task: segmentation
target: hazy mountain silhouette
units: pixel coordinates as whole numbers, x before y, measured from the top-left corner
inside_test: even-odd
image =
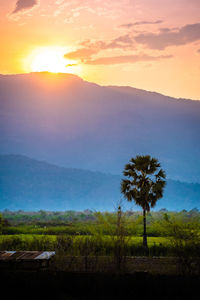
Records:
[[[73,210],[93,209],[100,210],[114,210],[117,206],[118,201],[123,197],[120,193],[120,184],[121,180],[120,176],[84,170],[59,167],[45,162],[34,160],[24,156],[16,155],[0,155],[0,209],[12,209],[37,210],[41,209],[56,210]],[[168,180],[163,198],[157,202],[156,209],[165,208],[173,210],[190,209],[195,207],[200,208],[199,197],[200,199],[200,184],[194,184],[186,183],[170,180]],[[124,200],[124,208],[137,208],[132,204],[128,205],[126,200]]]
[[[75,75],[64,74],[33,73],[20,75],[0,75],[0,154],[6,154],[13,153],[25,155],[41,160],[45,160],[61,166],[93,170],[118,174],[122,172],[124,165],[133,156],[137,154],[149,154],[158,158],[167,173],[168,178],[177,179],[183,181],[200,182],[200,141],[199,137],[200,121],[200,101],[195,101],[171,98],[158,94],[128,87],[104,87],[84,81]]]

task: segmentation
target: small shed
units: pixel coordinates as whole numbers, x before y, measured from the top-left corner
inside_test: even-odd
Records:
[[[49,264],[55,254],[54,250],[50,252],[48,251],[0,251],[0,269],[9,270],[32,270],[45,269],[49,267]]]

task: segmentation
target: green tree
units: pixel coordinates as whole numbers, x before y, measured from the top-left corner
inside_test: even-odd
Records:
[[[143,245],[146,249],[147,247],[146,218],[146,212],[149,212],[151,207],[152,208],[155,206],[158,199],[162,198],[163,194],[163,190],[165,185],[165,172],[160,168],[160,164],[156,158],[152,158],[148,155],[142,156],[137,155],[135,158],[131,158],[129,163],[125,165],[123,173],[129,179],[123,179],[121,183],[121,191],[125,197],[129,201],[133,201],[138,205],[142,207],[143,211],[143,227],[144,225],[143,234]]]

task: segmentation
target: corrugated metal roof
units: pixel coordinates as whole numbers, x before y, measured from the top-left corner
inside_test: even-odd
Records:
[[[54,251],[49,252],[47,251],[0,251],[0,260],[37,260],[37,259],[44,260],[42,259],[47,260],[49,259],[56,254],[55,253]]]
[[[56,254],[54,253],[56,252],[45,252],[41,253],[39,256],[38,255],[36,259],[49,259]]]

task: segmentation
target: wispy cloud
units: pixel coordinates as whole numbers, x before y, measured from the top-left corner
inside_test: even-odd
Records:
[[[153,61],[157,60],[166,59],[173,57],[172,55],[164,55],[158,56],[151,54],[152,55],[144,54],[137,54],[136,51],[140,50],[140,45],[143,45],[151,49],[159,50],[163,50],[170,46],[175,46],[184,45],[195,41],[200,40],[200,23],[195,24],[189,24],[184,26],[180,28],[160,28],[158,33],[154,33],[150,32],[137,34],[132,31],[108,41],[98,40],[97,41],[87,40],[79,43],[79,47],[77,50],[65,54],[65,58],[71,59],[78,60],[85,64],[96,65],[108,65],[128,63],[133,63],[141,61]],[[107,50],[117,50],[118,54],[120,50],[120,55],[114,55],[110,56],[106,55]],[[161,20],[158,20],[153,23],[158,24],[162,22]],[[136,53],[130,55],[130,51],[131,51]],[[99,57],[100,52],[102,52],[101,58]]]
[[[105,42],[105,41],[98,40],[100,41],[94,41],[88,40],[84,41],[79,44],[80,48],[72,52],[67,53],[65,54],[65,58],[72,59],[81,59],[79,60],[89,59],[94,55],[99,53],[99,52],[103,50],[116,49],[129,50],[133,50],[134,48],[134,40],[132,35],[131,34],[127,34],[118,37],[110,41]]]
[[[96,65],[110,65],[119,64],[130,63],[134,63],[144,61],[156,61],[158,60],[171,58],[174,56],[170,55],[154,56],[143,54],[139,55],[126,55],[122,56],[104,57],[98,58],[85,61],[85,64]]]
[[[68,59],[82,59],[80,60],[86,59],[99,52],[99,50],[95,48],[81,48],[76,50],[65,54],[64,57]]]
[[[19,0],[16,2],[16,6],[13,12],[11,13],[14,14],[24,10],[31,9],[36,5],[38,4],[38,1],[36,0]]]
[[[155,21],[142,21],[130,23],[126,23],[119,26],[119,27],[126,28],[131,28],[135,26],[141,25],[152,24],[159,24],[164,22],[161,20],[157,20]]]
[[[126,34],[121,36],[120,36],[116,38],[106,42],[104,41],[100,41],[92,42],[88,41],[84,44],[88,47],[96,48],[100,50],[113,49],[129,49],[133,47],[134,41],[132,34]]]
[[[195,23],[197,24],[189,24],[177,29],[178,30],[164,28],[166,29],[165,30],[161,30],[158,34],[152,33],[150,33],[140,34],[135,37],[135,41],[139,44],[142,44],[152,49],[164,50],[166,48],[170,46],[176,46],[183,45],[200,40],[200,23]]]
[[[136,50],[136,46],[133,34],[129,33],[118,37],[110,41],[105,42],[100,40],[98,41],[94,41],[88,40],[84,41],[79,44],[80,48],[72,52],[66,53],[64,57],[68,59],[80,60],[83,64],[98,65],[110,65],[128,63],[135,63],[141,61],[154,61],[174,57],[171,55],[166,55],[156,56],[144,54],[136,54],[132,55],[128,54],[127,55],[107,56],[97,57],[96,59],[96,55],[102,51],[103,53],[107,50],[122,50],[124,53],[132,51],[132,52]]]

